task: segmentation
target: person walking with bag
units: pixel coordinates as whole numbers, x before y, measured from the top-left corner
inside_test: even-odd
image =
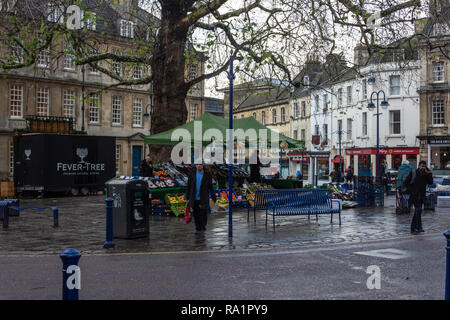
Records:
[[[422,208],[426,194],[426,186],[433,183],[433,178],[431,170],[426,166],[426,162],[422,160],[419,164],[419,168],[409,173],[404,182],[406,188],[407,188],[410,195],[410,203],[414,205],[415,210],[412,222],[411,223],[411,233],[416,234],[422,232],[424,232],[421,218]]]
[[[215,204],[216,200],[215,191],[212,184],[212,177],[210,173],[204,170],[203,164],[196,164],[195,169],[190,172],[188,181],[186,197],[188,201],[188,208],[191,208],[193,212],[193,216],[197,232],[206,231],[207,217],[207,212],[209,208],[209,195],[210,193]]]

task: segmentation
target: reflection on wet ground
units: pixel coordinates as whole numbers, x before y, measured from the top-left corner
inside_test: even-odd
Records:
[[[395,215],[395,195],[385,198],[385,208],[356,208],[344,210],[342,214],[342,225],[339,226],[337,216],[331,225],[329,215],[321,215],[317,222],[315,216],[292,216],[276,218],[276,228],[273,230],[271,218],[267,227],[265,225],[265,213],[258,210],[256,224],[251,216],[247,222],[247,209],[236,209],[233,213],[233,238],[228,237],[228,212],[212,213],[209,217],[206,232],[196,233],[194,224],[185,225],[183,217],[165,216],[151,216],[150,221],[150,238],[132,240],[114,239],[116,248],[107,250],[102,248],[105,238],[105,207],[104,196],[21,200],[21,206],[46,206],[53,205],[59,208],[59,228],[52,228],[52,214],[50,210],[44,212],[22,211],[20,217],[10,217],[10,227],[6,230],[0,229],[0,254],[51,254],[60,253],[69,246],[85,253],[99,253],[168,252],[243,249],[274,248],[322,244],[376,240],[406,236],[410,236],[410,222],[413,214]],[[424,211],[423,216],[424,229],[429,233],[441,233],[450,228],[450,209],[437,207],[435,211]]]

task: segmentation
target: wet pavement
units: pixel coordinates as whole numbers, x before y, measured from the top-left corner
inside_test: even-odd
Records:
[[[209,215],[207,230],[203,233],[196,233],[194,223],[185,226],[183,217],[165,216],[150,216],[150,238],[132,240],[114,239],[116,245],[115,249],[104,249],[105,235],[105,196],[91,196],[86,197],[51,198],[39,199],[22,199],[19,206],[57,206],[59,210],[59,228],[53,228],[53,216],[51,210],[41,211],[23,210],[19,217],[10,217],[9,228],[5,230],[0,228],[0,255],[13,255],[58,254],[67,248],[75,248],[83,254],[116,253],[203,251],[214,251],[240,249],[261,249],[295,247],[318,244],[338,244],[398,238],[410,236],[410,225],[412,214],[396,215],[395,210],[395,196],[385,197],[385,206],[381,208],[366,208],[360,207],[342,210],[342,224],[340,227],[336,214],[331,225],[329,215],[319,215],[318,222],[313,215],[309,221],[307,216],[288,216],[276,217],[276,229],[272,227],[271,216],[266,228],[264,211],[258,211],[256,223],[254,223],[252,214],[247,222],[247,209],[233,209],[233,238],[228,238],[228,211]],[[423,211],[423,225],[427,234],[440,234],[450,228],[450,209],[437,207],[435,211]]]

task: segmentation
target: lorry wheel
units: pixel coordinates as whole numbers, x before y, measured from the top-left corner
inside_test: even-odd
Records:
[[[83,187],[82,189],[81,187],[81,194],[85,196],[89,194],[89,189],[87,187]]]
[[[79,189],[77,188],[71,188],[71,192],[72,196],[78,196],[79,194]]]

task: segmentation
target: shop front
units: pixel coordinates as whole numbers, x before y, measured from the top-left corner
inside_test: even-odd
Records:
[[[319,184],[319,179],[322,182],[329,181],[330,167],[330,153],[322,151],[307,151],[309,152],[297,153],[292,152],[288,154],[289,158],[290,175],[296,175],[297,170],[301,170],[303,176],[303,180],[307,180],[309,184],[316,186]]]
[[[376,162],[377,148],[352,148],[345,150],[348,165],[353,166],[355,176],[376,176]],[[416,168],[420,157],[420,151],[419,147],[399,147],[389,148],[383,147],[379,149],[380,160],[380,164],[386,161],[387,169],[398,170],[403,160],[409,160],[411,168]]]
[[[441,139],[436,139],[428,140],[428,163],[433,172],[434,175],[450,175],[450,138],[445,138]]]
[[[296,176],[298,169],[302,173],[303,177],[304,180],[308,180],[309,176],[309,169],[310,157],[305,153],[290,153],[288,154],[289,158],[289,175],[292,176]]]

